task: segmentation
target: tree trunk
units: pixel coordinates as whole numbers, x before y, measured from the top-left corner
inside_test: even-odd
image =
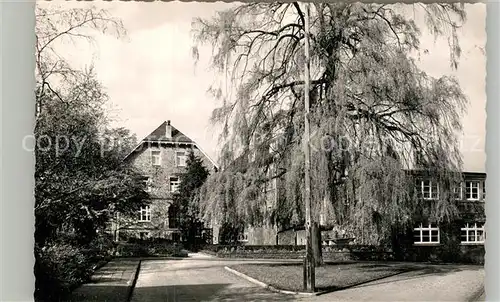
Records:
[[[323,265],[322,248],[321,230],[316,221],[312,225],[312,247],[314,258],[314,262],[316,267]]]
[[[400,243],[399,232],[398,234],[399,229],[392,227],[391,230],[391,245],[393,253],[394,257],[395,255],[396,260],[403,260],[404,257],[402,251]]]

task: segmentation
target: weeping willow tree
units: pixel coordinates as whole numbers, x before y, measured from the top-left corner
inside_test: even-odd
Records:
[[[420,41],[423,30],[435,36],[447,38],[451,67],[457,68],[461,51],[456,31],[466,19],[464,4],[432,4],[390,5],[351,3],[314,3],[311,8],[311,87],[310,93],[311,149],[311,183],[313,214],[326,213],[328,222],[341,227],[357,238],[364,238],[364,242],[379,243],[385,241],[395,226],[406,226],[423,215],[436,222],[452,219],[458,212],[450,192],[459,177],[462,164],[458,141],[461,125],[460,118],[468,102],[454,77],[433,78],[419,68]],[[218,222],[258,225],[268,222],[283,227],[304,223],[303,185],[304,179],[303,131],[304,127],[304,11],[301,3],[251,3],[239,5],[218,13],[211,19],[198,19],[193,22],[195,60],[199,58],[199,46],[212,47],[212,65],[215,71],[223,75],[231,88],[217,87],[210,88],[221,105],[213,111],[212,122],[223,126],[221,159],[222,171],[211,176],[201,191],[202,208],[205,218],[218,217]],[[420,155],[419,167],[444,187],[437,202],[424,202],[414,186],[414,176],[408,171],[415,167],[415,150]],[[266,206],[266,189],[272,179],[277,179],[278,201],[270,207]],[[420,26],[413,20],[414,15],[423,16],[425,25]]]

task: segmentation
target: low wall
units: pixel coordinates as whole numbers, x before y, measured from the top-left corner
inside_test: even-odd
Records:
[[[455,263],[484,264],[484,247],[476,245],[463,245],[452,250],[446,246],[408,246],[402,249],[402,253],[397,256],[390,250],[377,246],[349,245],[343,246],[325,246],[321,249],[324,261],[334,262],[343,261],[390,261],[394,260],[418,262],[442,262]],[[213,245],[204,247],[203,251],[221,258],[240,258],[263,259],[302,259],[305,254],[305,245],[244,245],[240,246],[228,245]]]

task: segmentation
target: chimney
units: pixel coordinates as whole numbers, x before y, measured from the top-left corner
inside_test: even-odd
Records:
[[[170,122],[170,120],[167,120],[166,125],[166,130],[165,128],[166,134],[166,138],[172,138],[172,128]]]

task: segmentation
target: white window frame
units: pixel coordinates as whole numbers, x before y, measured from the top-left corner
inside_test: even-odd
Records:
[[[485,231],[484,224],[480,227],[478,227],[477,223],[472,224],[466,223],[465,227],[461,227],[461,235],[462,237],[462,232],[465,231],[465,241],[463,240],[460,242],[463,244],[484,244],[485,242]],[[469,236],[470,232],[474,234],[474,239],[473,241],[469,240]],[[480,238],[478,231],[482,232],[483,236],[482,240],[478,239]]]
[[[422,180],[420,181],[421,187],[420,189],[422,197],[425,200],[435,200],[439,199],[439,185],[433,181],[429,179],[425,179],[427,180]],[[430,183],[428,184],[429,188],[428,197],[425,196],[424,191],[424,187],[427,187],[423,184],[426,182]],[[434,192],[436,196],[434,198],[433,196]],[[436,190],[436,192],[433,191],[434,187]]]
[[[176,151],[175,154],[175,158],[176,166],[179,167],[186,167],[187,165],[187,156],[185,151]],[[181,154],[183,155],[180,155]]]
[[[465,182],[465,194],[466,200],[471,201],[479,201],[480,199],[481,194],[480,189],[480,181],[478,180],[469,180]],[[472,198],[472,189],[477,189],[477,196],[476,198]],[[475,183],[478,186],[471,186]],[[468,193],[468,191],[470,189],[470,197]],[[469,184],[471,184],[470,188],[469,188]]]
[[[159,150],[151,150],[151,164],[154,166],[161,166],[161,151]],[[157,156],[155,155],[156,153],[158,154]],[[154,160],[157,159],[157,161]]]
[[[173,176],[169,178],[169,183],[170,191],[171,193],[175,193],[179,191],[181,180],[179,177]],[[175,180],[173,182],[173,179],[177,179]],[[175,190],[173,189],[176,188]],[[175,187],[174,185],[175,183]]]
[[[151,210],[150,206],[143,206],[139,211],[139,221],[142,222],[150,222],[151,220]]]
[[[436,245],[440,244],[440,233],[439,226],[434,226],[431,224],[426,225],[420,224],[418,227],[414,228],[414,232],[419,232],[419,234],[418,241],[414,240],[414,244],[417,245]],[[432,231],[437,231],[437,241],[432,241],[433,236],[432,235]],[[423,242],[424,232],[428,232],[428,240],[430,241],[424,241]]]
[[[464,195],[463,192],[463,183],[461,182],[454,187],[454,191],[453,192],[455,200],[463,200]],[[458,194],[459,192],[459,197],[457,197],[457,192]],[[458,187],[458,193],[457,191],[457,186]]]

